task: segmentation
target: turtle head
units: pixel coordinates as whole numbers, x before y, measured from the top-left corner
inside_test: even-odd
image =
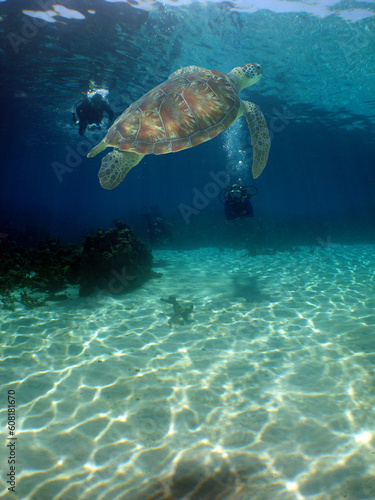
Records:
[[[258,82],[262,75],[262,69],[260,65],[256,63],[250,63],[234,68],[228,75],[234,84],[238,92],[242,90],[243,88],[248,87]]]

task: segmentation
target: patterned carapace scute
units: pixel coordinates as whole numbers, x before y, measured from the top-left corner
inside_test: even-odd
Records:
[[[211,139],[227,128],[236,118],[240,104],[240,100],[237,92],[228,76],[218,71],[212,71],[195,67],[190,67],[175,71],[167,80],[150,91],[124,111],[109,130],[106,139],[108,146],[116,147],[121,151],[128,151],[140,154],[161,154],[179,151],[194,146]]]

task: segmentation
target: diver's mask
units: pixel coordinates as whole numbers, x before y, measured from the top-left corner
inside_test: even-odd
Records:
[[[238,200],[241,198],[242,192],[240,188],[235,188],[231,190],[230,189],[230,194],[232,199],[237,201]]]

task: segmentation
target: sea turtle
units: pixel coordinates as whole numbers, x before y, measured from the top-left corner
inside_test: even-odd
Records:
[[[250,63],[235,68],[227,74],[217,71],[195,66],[184,67],[171,74],[169,79],[157,86],[127,108],[111,127],[103,140],[88,153],[88,157],[95,156],[107,147],[115,148],[104,157],[98,174],[101,186],[106,189],[111,189],[117,186],[131,169],[138,164],[146,154],[163,154],[178,151],[198,145],[213,138],[231,125],[244,114],[248,123],[253,151],[252,173],[254,178],[260,175],[267,162],[270,145],[270,139],[265,119],[258,106],[253,103],[241,100],[238,95],[241,90],[258,82],[262,75],[261,65]]]

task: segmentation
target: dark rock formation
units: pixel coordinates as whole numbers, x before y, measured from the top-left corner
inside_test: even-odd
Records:
[[[105,231],[100,229],[93,235],[87,236],[82,253],[80,285],[80,296],[85,297],[94,292],[97,287],[110,294],[117,294],[129,291],[139,286],[152,276],[152,253],[142,241],[137,237],[132,229],[116,220],[116,228]]]
[[[48,301],[60,301],[68,298],[67,294],[57,294],[70,285],[80,285],[80,296],[84,297],[90,295],[97,286],[111,294],[116,294],[134,289],[151,277],[156,276],[152,271],[152,253],[135,234],[131,228],[119,221],[115,221],[116,227],[107,231],[99,230],[93,235],[87,236],[84,247],[65,244],[47,236],[41,241],[33,241],[29,245],[29,239],[23,238],[12,239],[7,235],[0,233],[0,301],[5,309],[14,310],[18,301],[28,308],[43,305]],[[46,297],[32,296],[33,292],[43,293]],[[23,289],[20,296],[14,294],[19,288]]]
[[[0,246],[0,293],[4,293],[17,287],[25,287],[35,290],[46,292],[54,293],[64,289],[69,284],[78,284],[81,256],[81,248],[63,244],[51,238],[50,240],[42,243],[35,247],[23,246],[13,241],[2,242]]]

